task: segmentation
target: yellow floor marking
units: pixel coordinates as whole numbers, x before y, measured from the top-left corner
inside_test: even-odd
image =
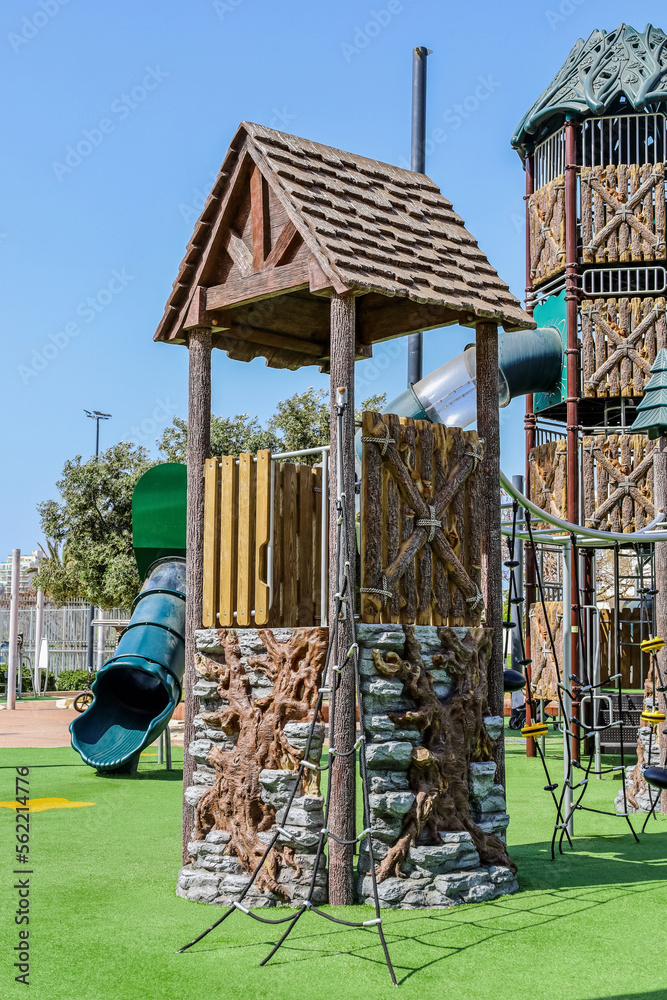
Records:
[[[71,801],[65,798],[54,797],[52,798],[34,798],[29,800],[29,812],[39,812],[54,809],[65,809],[91,806],[97,804],[93,802],[85,802]],[[15,801],[5,801],[0,803],[0,807],[16,810],[24,809],[28,808]]]

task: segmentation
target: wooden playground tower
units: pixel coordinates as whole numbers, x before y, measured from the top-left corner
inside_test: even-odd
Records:
[[[661,450],[645,436],[630,429],[657,351],[667,345],[667,270],[665,184],[667,153],[667,57],[665,33],[649,25],[642,33],[623,23],[614,32],[594,31],[586,41],[578,40],[558,74],[522,119],[511,141],[524,162],[526,181],[526,308],[541,324],[552,323],[560,328],[566,352],[560,391],[526,398],[526,490],[535,504],[570,522],[617,533],[641,530],[666,503],[664,461]],[[658,581],[657,610],[658,635],[667,623],[664,589]],[[590,556],[583,559],[584,604],[590,604],[592,589]],[[527,608],[535,602],[535,567],[529,561],[526,568]],[[572,664],[579,663],[579,631],[572,629]],[[581,600],[572,578],[572,605],[577,607]],[[656,559],[662,559],[662,545],[658,545]]]
[[[474,500],[481,511],[481,565],[477,568],[487,625],[493,632],[493,650],[488,677],[490,710],[503,715],[502,609],[498,388],[498,325],[510,330],[534,326],[434,183],[427,176],[245,122],[236,133],[192,237],[155,336],[157,341],[188,346],[189,358],[187,576],[185,707],[185,747],[193,737],[194,632],[204,625],[204,561],[218,558],[206,548],[214,543],[204,524],[206,482],[214,498],[219,482],[210,456],[211,350],[217,347],[239,362],[263,356],[270,367],[294,369],[313,364],[330,373],[332,407],[341,386],[347,393],[343,440],[336,440],[336,421],[332,418],[329,497],[336,498],[337,448],[341,451],[344,490],[349,498],[355,493],[354,434],[354,361],[372,356],[373,343],[455,323],[476,329],[478,433],[485,447],[477,475]],[[340,769],[332,794],[332,820],[343,837],[354,838],[354,755]],[[353,901],[352,846],[330,843],[329,896],[333,904]],[[355,743],[354,679],[350,672],[340,688],[335,746],[347,752]],[[225,611],[207,594],[207,625],[223,625]],[[349,621],[339,624],[337,656],[345,657],[351,642]],[[335,510],[329,509],[330,566],[334,565]],[[456,608],[425,620],[458,623]],[[329,571],[329,618],[339,580]],[[250,600],[236,624],[254,625]],[[354,507],[347,505],[348,536],[355,537]],[[192,761],[185,753],[184,786],[190,785]],[[376,502],[380,481],[376,476],[366,498]],[[190,821],[184,819],[184,856],[191,836]],[[297,625],[287,614],[270,625]],[[499,740],[498,775],[502,781],[502,744]],[[417,622],[416,611],[400,618]],[[354,557],[351,553],[350,577],[355,578]],[[291,570],[284,560],[282,577]]]

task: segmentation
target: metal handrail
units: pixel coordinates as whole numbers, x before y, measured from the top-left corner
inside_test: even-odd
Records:
[[[606,532],[569,522],[540,508],[519,491],[504,474],[501,469],[500,474],[501,486],[505,491],[539,519],[564,532],[588,539],[593,539],[608,543],[620,541],[626,544],[667,541],[667,533],[651,531],[655,526],[664,522],[665,518],[664,512],[660,510],[660,516],[653,519],[641,532],[625,533]]]

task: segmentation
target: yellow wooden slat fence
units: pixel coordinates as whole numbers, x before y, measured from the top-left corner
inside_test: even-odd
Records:
[[[203,622],[206,627],[249,627],[269,625],[273,627],[313,626],[321,623],[322,470],[305,465],[273,462],[269,450],[262,450],[255,456],[249,453],[208,459],[204,466],[205,489],[203,601]]]

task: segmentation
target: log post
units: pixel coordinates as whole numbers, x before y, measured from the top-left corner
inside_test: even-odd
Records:
[[[194,762],[187,749],[194,738],[194,717],[198,709],[198,701],[192,690],[196,682],[194,632],[202,627],[204,502],[204,462],[209,457],[210,443],[211,382],[211,332],[209,328],[195,327],[189,331],[189,385],[187,451],[187,495],[185,668],[183,683],[185,701],[184,712],[184,746],[183,791],[192,784]],[[183,802],[183,864],[189,861],[187,846],[191,839],[193,808]]]
[[[486,627],[491,629],[493,646],[488,669],[488,692],[489,708],[492,714],[504,717],[502,598],[502,565],[500,491],[500,450],[498,372],[498,330],[496,324],[487,322],[476,325],[477,426],[479,435],[484,441],[484,456],[479,484],[479,504],[482,511],[482,592],[486,613]],[[504,738],[502,733],[495,745],[496,782],[505,785]]]
[[[526,310],[532,317],[534,304],[533,298],[528,297],[533,287],[531,259],[531,225],[530,198],[534,192],[534,151],[532,145],[528,148],[525,162],[526,186],[525,204],[526,218]],[[530,660],[531,655],[530,610],[536,598],[536,585],[535,562],[532,549],[529,545],[525,550],[524,626],[525,630],[525,657]],[[524,494],[532,500],[530,493],[531,473],[529,457],[532,450],[535,446],[536,434],[536,419],[533,409],[533,394],[526,394],[525,413],[525,426],[526,446]],[[527,691],[526,704],[526,725],[537,721],[532,716],[530,691]],[[536,757],[535,739],[529,737],[526,741],[526,756]],[[532,664],[528,664],[525,669],[527,685],[532,685]]]
[[[580,524],[579,497],[579,403],[580,381],[579,377],[580,351],[578,340],[578,294],[577,165],[577,125],[572,116],[567,116],[565,130],[565,222],[566,256],[565,282],[566,288],[566,406],[567,422],[566,426],[567,518],[573,524]],[[573,673],[579,675],[579,638],[581,630],[581,614],[577,572],[573,562],[571,577],[571,608],[576,611],[576,625],[573,617],[570,640],[571,648],[571,668]],[[579,727],[573,723],[572,756],[576,759],[580,758]],[[571,713],[579,719],[580,705],[578,687],[575,687]]]
[[[339,621],[337,642],[333,652],[336,664],[344,664],[352,642],[352,618],[354,611],[356,569],[354,423],[355,299],[332,293],[330,312],[330,398],[331,402],[330,457],[330,480],[329,599],[330,603],[329,622],[332,628],[335,618],[334,594],[339,590],[336,569],[336,547],[337,448],[342,452],[343,488],[346,495],[346,524],[349,543],[350,578],[345,620]],[[339,838],[352,841],[356,834],[355,797],[356,759],[353,753],[335,760],[331,774],[332,781],[329,826]],[[350,751],[356,740],[355,681],[351,660],[347,660],[336,695],[336,718],[330,732],[330,745],[343,752]],[[341,845],[329,839],[329,900],[332,905],[348,905],[354,903],[354,845]],[[344,418],[343,441],[337,441],[336,416],[336,395],[339,387],[347,388],[347,407]]]
[[[667,639],[667,543],[655,542],[655,553],[656,623],[656,636]],[[667,435],[663,434],[658,438],[653,454],[653,496],[656,513],[667,508]],[[660,761],[663,765],[667,760],[667,736],[664,731],[664,725],[659,725]],[[667,646],[657,654],[660,671],[663,679],[667,677]],[[667,700],[665,692],[658,692],[658,708],[667,715]],[[662,791],[660,809],[663,814],[667,813],[667,791]]]

